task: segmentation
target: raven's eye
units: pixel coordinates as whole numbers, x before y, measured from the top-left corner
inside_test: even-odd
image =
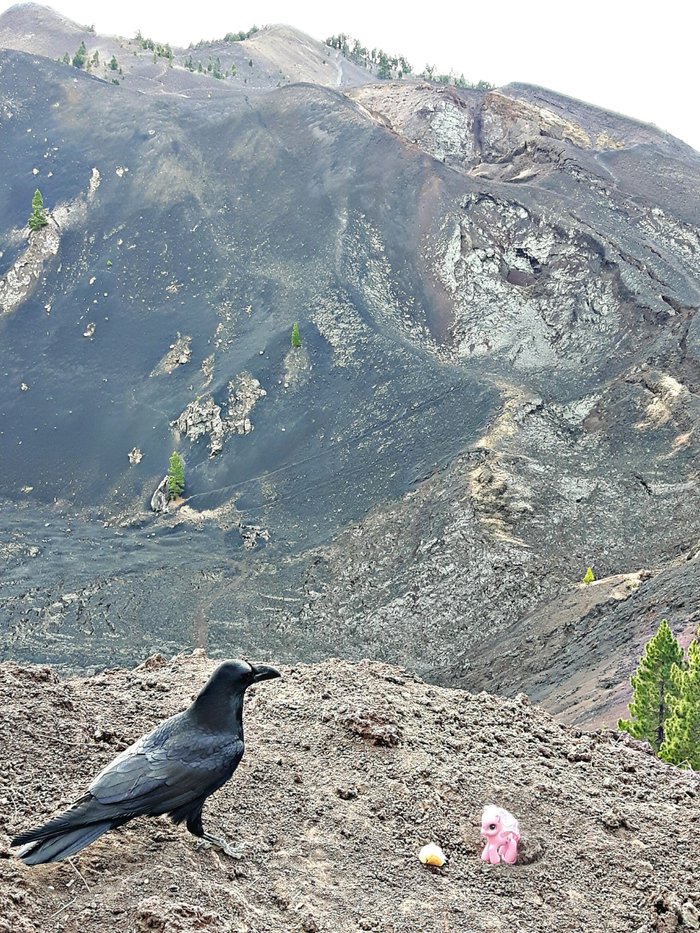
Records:
[[[490,830],[494,830],[497,828],[497,824],[496,823],[492,823],[488,825]]]

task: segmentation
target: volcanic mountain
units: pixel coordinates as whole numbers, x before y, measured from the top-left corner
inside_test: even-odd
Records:
[[[687,638],[698,620],[698,432],[700,373],[700,154],[658,129],[536,87],[457,88],[410,77],[384,81],[287,25],[180,50],[146,39],[107,38],[32,3],[0,16],[0,363],[3,524],[0,647],[2,655],[80,670],[136,661],[152,651],[202,646],[215,655],[263,654],[292,662],[369,657],[403,664],[434,683],[528,694],[572,722],[612,721],[626,701],[626,681],[640,647],[663,615]],[[185,501],[156,516],[149,505],[175,448],[185,461]],[[28,237],[27,218],[36,187],[42,192],[49,223]],[[299,324],[301,348],[290,347],[292,324]],[[70,64],[84,41],[85,67]],[[579,583],[589,564],[598,580]]]

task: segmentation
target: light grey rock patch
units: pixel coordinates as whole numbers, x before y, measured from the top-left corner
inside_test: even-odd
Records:
[[[284,389],[295,388],[306,383],[310,377],[312,367],[307,350],[303,347],[293,348],[285,355],[284,364],[285,368],[283,382]]]
[[[0,314],[8,314],[13,312],[29,297],[40,278],[47,261],[58,253],[60,242],[60,232],[57,224],[51,215],[47,215],[49,221],[47,225],[29,234],[27,247],[0,281]]]
[[[204,376],[204,387],[208,386],[212,381],[214,373],[215,355],[213,354],[204,359],[202,363],[201,369]]]
[[[210,396],[203,399],[197,399],[190,403],[182,413],[172,424],[180,433],[193,441],[204,435],[209,436],[210,456],[214,456],[222,450],[226,427],[221,417],[221,407],[214,402],[213,398]]]
[[[258,380],[248,373],[244,372],[228,383],[228,414],[226,422],[226,429],[232,433],[241,434],[248,434],[254,429],[249,416],[258,401],[267,395],[266,390],[262,388]]]
[[[437,277],[452,299],[455,319],[453,331],[457,356],[462,359],[505,356],[515,368],[526,371],[540,370],[562,365],[575,368],[587,363],[595,347],[605,357],[615,345],[622,323],[621,290],[616,267],[602,258],[603,249],[586,236],[546,222],[516,202],[489,196],[473,195],[463,199],[464,214],[446,217],[442,253],[435,266]]]
[[[169,349],[153,370],[150,375],[153,376],[168,374],[174,371],[178,366],[185,365],[191,361],[191,336],[187,335],[181,335],[178,331],[176,339],[170,346]]]
[[[150,504],[153,511],[157,513],[167,512],[169,499],[168,492],[168,480],[167,475],[165,475],[152,495]]]

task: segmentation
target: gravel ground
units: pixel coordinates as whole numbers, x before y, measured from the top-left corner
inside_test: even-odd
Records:
[[[59,681],[49,668],[0,664],[4,702],[0,716],[0,802],[0,932],[82,933],[324,931],[507,933],[679,931],[700,929],[700,789],[696,775],[665,766],[630,738],[608,731],[586,733],[562,725],[521,696],[514,700],[429,686],[403,670],[378,663],[335,661],[284,669],[284,678],[250,690],[246,710],[247,754],[231,782],[208,801],[204,827],[246,844],[246,856],[237,862],[211,849],[196,849],[192,837],[165,819],[140,819],[103,837],[69,863],[29,868],[10,856],[9,838],[65,806],[116,753],[160,720],[183,708],[205,681],[216,662],[197,652],[167,660],[157,655],[133,671],[113,670],[92,678]],[[515,867],[482,864],[478,829],[483,805],[502,804],[519,818],[525,841]],[[421,845],[439,843],[449,858],[444,869],[424,867],[416,857]]]

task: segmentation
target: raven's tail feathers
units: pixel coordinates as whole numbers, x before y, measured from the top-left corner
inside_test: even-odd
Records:
[[[115,824],[111,819],[70,830],[60,832],[55,835],[28,842],[18,851],[17,856],[28,865],[33,865],[61,861],[77,853],[104,833],[113,828]],[[20,844],[22,837],[18,837],[14,844]]]
[[[111,812],[88,793],[75,802],[68,810],[39,827],[25,831],[12,840],[12,845],[22,847],[16,855],[26,863],[31,865],[63,860],[75,854],[108,830],[123,823],[126,820]]]

